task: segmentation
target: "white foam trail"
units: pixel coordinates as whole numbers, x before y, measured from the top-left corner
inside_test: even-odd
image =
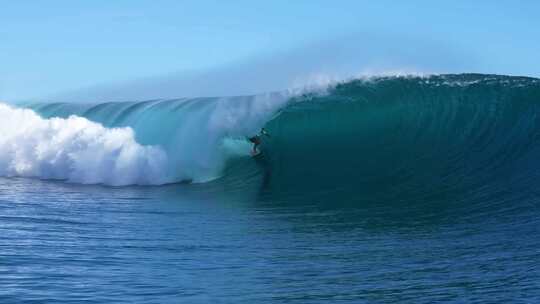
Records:
[[[162,184],[168,181],[164,174],[167,162],[167,155],[161,148],[153,146],[142,146],[136,142],[133,130],[129,128],[118,128],[110,129],[81,117],[73,116],[66,119],[59,118],[43,119],[31,110],[14,108],[4,104],[0,104],[0,176],[8,176],[35,177],[49,179],[62,179],[71,182],[89,184],[125,185],[134,184]]]

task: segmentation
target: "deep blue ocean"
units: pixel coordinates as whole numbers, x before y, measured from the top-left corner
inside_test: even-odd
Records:
[[[380,77],[343,82],[322,90],[271,93],[254,96],[115,102],[102,102],[93,104],[42,102],[16,106],[0,105],[0,303],[459,303],[540,303],[540,80],[534,78],[470,74],[421,77]],[[248,138],[264,127],[271,137],[262,137],[261,155],[252,158]]]

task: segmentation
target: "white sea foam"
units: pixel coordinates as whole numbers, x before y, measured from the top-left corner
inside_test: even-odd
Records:
[[[163,174],[167,161],[167,155],[161,148],[153,146],[143,146],[136,142],[133,130],[129,128],[118,128],[110,129],[81,117],[73,116],[66,119],[59,118],[43,119],[31,110],[14,108],[4,104],[0,104],[0,176],[37,177],[47,179],[61,179],[71,182],[89,184],[101,183],[111,185],[146,184],[161,184],[167,182],[167,177]]]

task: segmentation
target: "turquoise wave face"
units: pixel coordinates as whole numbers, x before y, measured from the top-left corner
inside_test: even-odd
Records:
[[[383,77],[352,81],[336,85],[325,92],[290,96],[286,93],[243,97],[183,99],[85,105],[77,104],[39,104],[30,107],[45,117],[79,115],[109,127],[131,127],[139,144],[163,147],[169,158],[164,174],[168,182],[213,180],[213,184],[238,187],[253,187],[252,178],[262,178],[261,194],[290,199],[379,202],[386,201],[451,199],[459,201],[472,195],[500,197],[501,192],[521,196],[535,186],[540,167],[538,163],[540,132],[540,80],[532,78],[472,74],[420,77]],[[250,145],[244,138],[256,133],[264,125],[272,137],[264,139],[262,146],[263,156],[254,159],[249,156]]]
[[[458,200],[475,195],[500,197],[502,191],[511,195],[522,195],[538,184],[536,176],[540,173],[538,159],[540,144],[540,83],[538,79],[484,75],[444,75],[430,77],[380,78],[369,81],[354,81],[337,86],[326,95],[299,97],[282,110],[280,115],[265,125],[273,136],[264,145],[268,187],[274,195],[296,195],[306,200],[365,201],[387,201],[451,199]]]

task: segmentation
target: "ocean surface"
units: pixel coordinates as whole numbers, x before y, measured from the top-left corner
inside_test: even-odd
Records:
[[[43,102],[14,106],[0,103],[0,303],[506,303],[540,303],[540,79],[478,74],[445,75],[364,78],[310,90],[276,92],[252,96],[113,102],[91,104]],[[270,135],[261,144],[261,155],[251,158],[248,138],[264,127]]]

